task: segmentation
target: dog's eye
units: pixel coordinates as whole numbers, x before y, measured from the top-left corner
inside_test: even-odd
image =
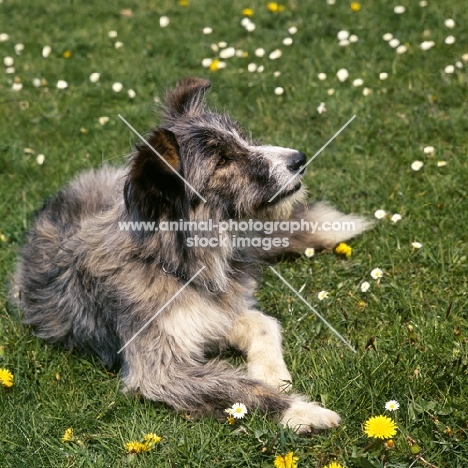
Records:
[[[220,160],[219,160],[217,165],[218,167],[226,165],[227,161],[227,159],[223,157],[224,158],[220,158]]]

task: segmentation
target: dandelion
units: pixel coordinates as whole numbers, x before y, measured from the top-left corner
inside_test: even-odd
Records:
[[[400,41],[396,38],[394,38],[389,41],[389,43],[390,47],[395,48],[399,46],[400,45]]]
[[[317,76],[320,81],[322,81],[326,80],[327,76],[325,73],[319,73]]]
[[[358,12],[361,8],[361,7],[360,3],[356,2],[352,2],[350,5],[351,10],[354,12]]]
[[[418,171],[423,167],[424,163],[422,161],[416,160],[411,165],[411,169],[414,171]]]
[[[454,28],[456,24],[454,20],[449,18],[445,20],[444,23],[445,26],[450,29]]]
[[[290,452],[285,455],[277,455],[275,458],[274,462],[274,466],[277,468],[297,468],[297,461],[299,460],[298,457],[294,456],[294,452]]]
[[[289,34],[293,35],[297,33],[298,30],[296,26],[291,26],[288,30]]]
[[[339,41],[343,41],[348,39],[350,35],[350,33],[348,31],[344,30],[340,30],[337,34],[337,38]]]
[[[36,158],[36,161],[38,165],[42,165],[43,164],[45,160],[45,156],[43,154],[39,154]]]
[[[362,292],[367,292],[370,288],[370,283],[366,281],[365,280],[362,284],[361,282],[360,288]]]
[[[383,41],[384,39],[387,43],[388,42],[393,39],[393,34],[389,33],[385,33],[383,36]]]
[[[363,79],[359,78],[358,78],[354,80],[353,80],[352,84],[354,87],[358,87],[362,86],[364,82]]]
[[[108,32],[108,37],[111,38],[116,38],[118,34],[117,31],[113,30],[112,30]]]
[[[187,0],[179,0],[179,5],[182,7],[187,7],[189,5],[189,1]]]
[[[8,388],[12,387],[14,383],[14,377],[12,373],[8,370],[4,368],[0,369],[0,384]],[[2,242],[4,237],[6,242],[6,239],[2,233],[3,239],[2,237]]]
[[[284,41],[282,41],[284,45],[289,46],[293,44],[293,39],[289,37],[286,38],[282,40]]]
[[[437,162],[437,167],[443,167],[447,165],[447,162],[445,161],[441,161],[443,160]]]
[[[284,94],[284,88],[282,87],[277,87],[274,89],[274,93],[279,96],[283,94]]]
[[[387,213],[384,210],[380,209],[377,210],[376,210],[374,214],[375,218],[380,219],[381,219],[385,218],[386,214]]]
[[[207,35],[212,34],[213,30],[211,27],[205,27],[205,29],[204,27],[202,31],[203,33],[203,34]]]
[[[161,437],[153,433],[149,433],[144,436],[144,441],[148,447],[152,447],[153,446],[161,441]]]
[[[380,72],[382,73],[379,73],[379,79],[382,80],[386,80],[388,77],[389,76],[388,73],[384,72]]]
[[[89,77],[90,82],[95,83],[100,80],[100,73],[96,72],[93,72]]]
[[[100,125],[102,125],[102,126],[108,123],[109,121],[109,117],[105,116],[101,116],[103,117],[99,117],[98,122],[99,120]]]
[[[220,69],[222,69],[226,67],[226,63],[221,61],[217,59],[213,60],[209,67],[209,70],[212,71],[216,71]]]
[[[446,66],[444,70],[445,72],[445,73],[449,74],[453,74],[455,71],[455,67],[453,65],[450,65]]]
[[[44,46],[42,50],[42,54],[43,58],[47,58],[50,54],[52,52],[52,48],[50,46],[46,45],[47,46]]]
[[[245,16],[249,17],[253,16],[254,12],[251,8],[246,8],[242,10],[242,14]]]
[[[435,42],[433,41],[425,41],[420,44],[420,48],[424,51],[428,50],[435,46]]]
[[[65,50],[62,55],[63,57],[63,58],[67,59],[71,57],[72,55],[72,51],[68,50]]]
[[[386,410],[391,411],[395,411],[399,409],[400,405],[396,400],[391,400],[387,402],[386,401],[385,408]]]
[[[383,276],[383,271],[379,268],[374,268],[371,272],[370,274],[371,276],[374,280],[378,280],[382,278]]]
[[[411,244],[414,249],[420,249],[424,246],[419,242],[412,242]]]
[[[72,427],[66,429],[61,439],[62,443],[71,442],[74,440],[74,431]]]
[[[323,290],[318,293],[318,298],[321,302],[322,301],[328,297],[329,295],[330,294],[326,291]]]
[[[307,248],[304,253],[307,258],[310,258],[314,256],[315,254],[315,249],[313,248]]]
[[[402,216],[399,214],[394,214],[393,216],[392,214],[391,221],[395,224],[402,219]]]
[[[337,74],[336,74],[339,81],[342,82],[346,81],[349,76],[349,72],[345,69],[343,68],[339,70],[338,70]]]
[[[235,418],[232,416],[227,416],[227,420],[228,424],[233,425],[234,425],[235,422]]]
[[[127,94],[130,99],[134,99],[136,97],[136,93],[133,89],[129,89],[127,92]]]
[[[131,442],[125,443],[125,447],[128,452],[131,453],[140,453],[149,451],[150,449],[147,444],[136,441],[129,441]]]
[[[8,67],[10,67],[14,65],[14,60],[13,58],[8,56],[9,57],[4,57],[3,61],[5,66]]]
[[[403,6],[395,6],[394,9],[394,13],[399,14],[403,14],[406,10],[407,9]]]
[[[386,416],[377,416],[369,418],[365,423],[364,430],[365,434],[369,437],[377,438],[382,439],[387,439],[393,437],[397,431],[397,427],[394,421],[390,418]]]
[[[352,248],[348,245],[345,243],[341,243],[335,248],[335,252],[340,255],[345,255],[347,259],[348,258],[351,256],[352,252]]]
[[[317,112],[320,114],[325,113],[327,111],[326,106],[327,105],[323,102],[321,102],[319,106],[317,108]]]
[[[324,468],[344,468],[344,466],[337,462],[331,462],[331,463],[325,466]]]
[[[120,92],[123,88],[123,84],[119,82],[114,82],[112,86],[112,90],[115,92]]]
[[[280,58],[282,55],[282,51],[280,49],[276,49],[269,54],[269,59],[274,60]]]
[[[454,36],[450,35],[451,36],[447,36],[444,41],[446,45],[447,44],[450,45],[454,43],[455,43],[456,40]]]
[[[163,28],[167,27],[169,25],[170,21],[170,19],[166,16],[161,16],[159,20],[160,27]]]
[[[285,8],[284,5],[279,4],[275,2],[269,2],[267,5],[267,9],[271,12],[279,12],[284,11]]]

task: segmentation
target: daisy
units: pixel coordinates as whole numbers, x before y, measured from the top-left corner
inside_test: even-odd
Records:
[[[19,91],[23,88],[23,84],[20,82],[14,82],[11,89],[13,90],[11,91]]]
[[[394,224],[401,220],[402,218],[403,217],[399,214],[394,214],[393,216],[392,214],[391,220]]]
[[[52,50],[53,49],[49,46],[47,45],[43,47],[42,54],[43,58],[47,58],[50,54]]]
[[[269,59],[274,60],[280,58],[282,55],[282,51],[280,49],[276,49],[269,54]]]
[[[62,90],[67,88],[68,87],[68,83],[64,80],[58,80],[57,84],[57,88]]]
[[[419,6],[423,8],[427,6],[428,5],[428,1],[426,0],[422,0],[419,2]]]
[[[330,88],[327,90],[327,94],[330,96],[332,96],[335,92],[336,91],[332,88]]]
[[[380,219],[381,219],[385,218],[386,214],[386,212],[384,210],[380,209],[378,210],[376,210],[374,214],[375,218]]]
[[[450,45],[454,43],[455,43],[456,40],[454,36],[450,35],[451,36],[447,36],[444,41],[446,45],[447,44]]]
[[[100,80],[100,73],[96,72],[93,72],[89,77],[90,82],[95,83]]]
[[[328,292],[323,290],[318,293],[318,298],[321,302],[322,301],[329,296],[329,293]]]
[[[348,31],[344,30],[340,30],[337,34],[337,37],[339,41],[347,40],[349,38],[350,34]]]
[[[326,80],[327,76],[325,73],[319,73],[317,76],[320,81],[322,81]]]
[[[362,292],[367,292],[370,288],[370,283],[366,281],[365,280],[362,284],[361,282],[360,288]]]
[[[326,106],[327,105],[323,102],[321,102],[319,106],[317,108],[317,112],[320,114],[325,113],[327,111]]]
[[[99,120],[100,125],[102,125],[102,126],[109,122],[109,117],[105,116],[101,116],[103,117],[99,117],[98,122]]]
[[[414,249],[420,249],[424,246],[419,242],[412,242],[412,244],[411,244]]]
[[[8,67],[10,67],[14,65],[14,59],[12,57],[6,56],[8,57],[4,57],[3,61],[5,66]]]
[[[339,41],[338,45],[342,47],[346,47],[350,45],[350,41],[347,39]]]
[[[402,54],[406,52],[408,49],[409,48],[405,45],[401,45],[397,47],[396,51],[398,54]]]
[[[5,70],[5,71],[7,74],[11,74],[15,73],[15,68],[13,67],[7,67]]]
[[[337,0],[327,0],[327,4],[330,5],[334,5],[336,1]]]
[[[289,46],[293,44],[293,39],[289,37],[286,38],[282,41],[284,45]]]
[[[45,160],[45,156],[43,154],[39,154],[36,158],[36,161],[38,165],[42,165],[43,164]]]
[[[466,53],[461,56],[463,57],[461,57],[464,62],[468,62],[468,53]]]
[[[12,373],[8,370],[4,368],[0,369],[0,384],[8,388],[12,387],[14,383],[14,377]]]
[[[205,29],[204,27],[202,31],[203,33],[203,34],[207,35],[212,34],[213,30],[211,27],[205,27]]]
[[[394,13],[399,14],[403,14],[406,10],[407,9],[403,6],[395,6],[394,11]]]
[[[339,81],[342,82],[346,81],[349,76],[349,72],[345,69],[343,68],[339,70],[338,70],[337,74],[336,74]]]
[[[161,16],[159,20],[160,27],[163,28],[167,27],[169,25],[170,21],[169,17],[165,16]]]
[[[231,58],[231,57],[235,56],[235,48],[233,47],[227,47],[229,48],[225,48],[220,52],[219,57],[223,59]]]
[[[454,20],[449,18],[445,20],[444,23],[445,26],[450,29],[454,28],[456,24]]]
[[[274,466],[277,468],[297,468],[297,465],[298,457],[294,456],[294,452],[290,452],[285,455],[277,455],[275,458],[274,462]]]
[[[250,63],[249,65],[248,63],[247,70],[252,73],[256,71],[257,69],[257,65],[254,63]]]
[[[1,33],[0,36],[0,42],[4,42],[8,40],[9,39],[9,35],[6,33]]]
[[[395,48],[399,46],[400,45],[400,41],[396,38],[394,38],[389,41],[389,43],[390,47]]]
[[[353,80],[352,84],[354,87],[358,87],[362,86],[364,82],[363,79],[359,78],[358,78],[354,80]]]
[[[258,73],[262,73],[264,70],[264,66],[262,65],[258,67],[257,70]]]
[[[118,42],[115,42],[114,47],[117,49],[123,48],[124,44],[124,43],[120,41],[116,41]]]
[[[374,268],[371,272],[370,274],[373,279],[377,280],[383,277],[383,271],[379,268]]]
[[[453,65],[449,65],[445,67],[445,70],[444,68],[445,73],[449,74],[453,74],[455,70],[455,67]]]
[[[130,99],[134,99],[136,97],[136,93],[133,89],[129,89],[127,92],[128,95]]]
[[[435,46],[435,42],[433,41],[425,41],[420,44],[420,48],[425,51],[430,49],[431,48]]]
[[[112,90],[115,92],[120,92],[123,88],[123,84],[119,82],[114,82],[112,86]]]
[[[423,149],[424,154],[433,155],[435,152],[435,148],[432,146],[425,146]]]
[[[61,443],[69,442],[73,441],[74,437],[74,433],[73,428],[69,427],[71,428],[66,429],[66,430],[63,435],[61,441],[63,442]]]
[[[117,31],[113,30],[112,30],[108,32],[108,37],[111,38],[116,38],[118,34]]]
[[[338,244],[338,245],[335,249],[336,254],[345,255],[347,259],[348,258],[351,256],[352,252],[352,248],[348,245],[347,244],[342,242],[343,243]]]
[[[437,164],[438,167],[443,167],[447,165],[447,162],[445,161],[441,161],[443,160],[437,162]]]
[[[422,161],[416,160],[411,165],[411,169],[414,171],[418,171],[423,167],[424,163]]]
[[[365,434],[370,437],[381,439],[387,439],[392,437],[396,434],[397,430],[397,426],[393,420],[386,416],[375,416],[370,418],[365,422],[364,429]]]
[[[310,258],[314,256],[315,254],[315,249],[313,248],[307,248],[304,253],[307,258]]]
[[[396,400],[391,400],[387,402],[386,401],[385,408],[386,410],[391,411],[395,411],[399,409],[400,405]]]
[[[353,43],[357,42],[359,38],[357,37],[359,36],[352,34],[354,35],[350,35],[349,40],[349,42]]]
[[[280,76],[281,76],[281,72],[279,71],[275,71],[273,74],[274,77],[276,78]]]
[[[274,89],[274,93],[279,96],[280,94],[281,96],[284,92],[284,88],[282,87],[277,87]]]
[[[263,57],[265,54],[265,49],[263,48],[257,48],[254,52],[255,56],[259,57]]]
[[[208,68],[212,64],[213,60],[210,58],[204,58],[201,63],[204,68]]]
[[[289,34],[293,35],[297,33],[298,30],[296,26],[291,26],[288,30]]]
[[[246,406],[242,403],[235,403],[232,407],[225,410],[228,414],[237,419],[242,419],[248,412]]]
[[[388,77],[388,73],[384,72],[380,72],[382,73],[379,73],[379,79],[382,80],[386,80]]]
[[[383,35],[383,39],[388,42],[393,39],[393,34],[389,33],[386,33]]]

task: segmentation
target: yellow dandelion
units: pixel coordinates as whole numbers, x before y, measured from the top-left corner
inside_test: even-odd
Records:
[[[148,447],[153,447],[153,446],[161,441],[161,437],[153,433],[149,433],[144,436],[144,441]]]
[[[183,7],[187,7],[189,5],[189,1],[187,0],[179,0],[179,5]]]
[[[253,16],[254,12],[251,8],[246,8],[242,10],[242,14],[245,16],[249,17]]]
[[[361,4],[357,2],[352,2],[350,5],[351,10],[354,12],[358,12],[361,8]]]
[[[125,446],[126,450],[130,453],[137,453],[148,452],[150,449],[147,444],[136,441],[131,441],[125,444]]]
[[[72,56],[72,52],[69,50],[65,50],[63,53],[63,58],[67,59],[71,57]]]
[[[3,368],[4,369],[0,369],[0,384],[8,388],[12,387],[14,383],[14,377],[12,373],[8,370]]]
[[[279,4],[275,2],[269,2],[267,5],[267,9],[271,12],[279,12],[284,11],[285,8],[284,5]]]
[[[285,455],[277,455],[274,461],[274,464],[276,468],[297,468],[297,465],[298,457],[294,456],[294,452],[290,452]]]
[[[74,440],[74,432],[73,428],[70,427],[65,430],[64,434],[61,439],[62,443],[71,442]]]
[[[346,256],[346,258],[349,258],[351,256],[352,252],[352,248],[348,245],[345,243],[341,243],[335,248],[335,252],[338,254]]]
[[[227,420],[228,424],[233,425],[234,425],[235,422],[235,418],[232,416],[227,416]]]
[[[344,466],[337,462],[331,462],[331,463],[325,466],[324,468],[344,468]]]
[[[369,418],[365,423],[364,427],[364,431],[367,436],[382,439],[390,439],[395,435],[397,431],[397,427],[394,421],[389,417],[380,415]]]

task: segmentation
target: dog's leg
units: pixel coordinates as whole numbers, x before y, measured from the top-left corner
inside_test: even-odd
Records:
[[[234,323],[232,328],[229,333],[228,338],[229,344],[234,346],[239,349],[247,355],[248,371],[249,377],[259,380],[281,390],[288,390],[291,386],[291,376],[284,361],[281,343],[282,339],[281,334],[281,327],[276,319],[269,317],[258,311],[254,310],[249,310],[242,314]]]

